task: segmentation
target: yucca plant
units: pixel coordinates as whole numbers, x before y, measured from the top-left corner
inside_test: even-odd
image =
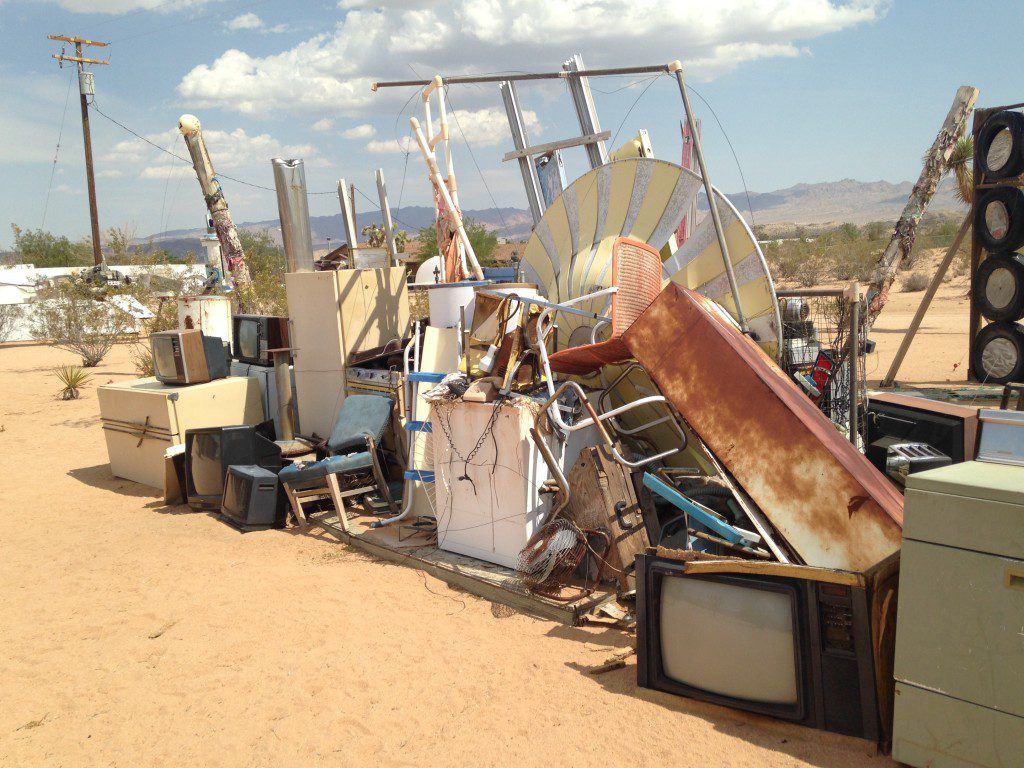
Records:
[[[949,159],[947,166],[954,174],[957,187],[956,194],[961,201],[969,204],[973,202],[973,157],[974,153],[973,138],[970,134],[960,137],[956,143]]]
[[[91,379],[91,375],[81,367],[72,365],[67,365],[54,368],[53,373],[63,385],[63,389],[59,393],[62,400],[70,400],[77,399],[80,395],[80,389]]]

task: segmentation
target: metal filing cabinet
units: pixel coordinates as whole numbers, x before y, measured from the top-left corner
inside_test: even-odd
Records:
[[[958,766],[1014,768],[1024,765],[1024,467],[978,462],[967,462],[912,475],[908,478],[898,608],[895,667],[896,688],[894,721],[893,758],[913,766],[935,768]]]

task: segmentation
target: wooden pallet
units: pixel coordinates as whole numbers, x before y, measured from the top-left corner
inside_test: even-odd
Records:
[[[509,606],[519,612],[577,627],[587,622],[587,615],[616,598],[615,592],[601,590],[569,602],[560,601],[531,593],[518,581],[515,570],[467,556],[441,550],[421,536],[398,538],[399,526],[395,525],[372,530],[369,525],[378,518],[360,516],[349,519],[347,533],[339,524],[337,514],[332,510],[314,514],[308,519],[311,527],[320,526],[344,543],[375,557],[423,571],[453,586],[492,602]]]

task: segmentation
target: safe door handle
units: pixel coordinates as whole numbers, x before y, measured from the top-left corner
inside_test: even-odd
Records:
[[[1004,587],[1024,591],[1024,568],[1014,567],[1006,567],[1004,574]]]

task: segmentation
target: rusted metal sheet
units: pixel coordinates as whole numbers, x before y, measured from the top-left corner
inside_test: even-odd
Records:
[[[807,565],[863,571],[900,548],[902,524],[902,496],[772,362],[756,344],[742,334],[713,301],[672,283],[623,336],[628,347],[661,390]]]

